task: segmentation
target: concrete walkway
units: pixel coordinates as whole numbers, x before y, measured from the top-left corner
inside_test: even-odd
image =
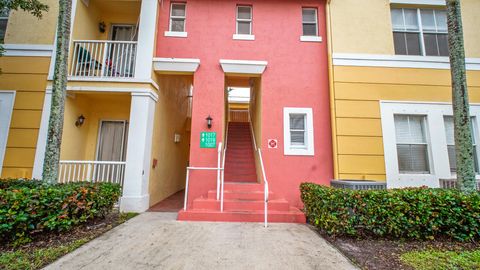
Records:
[[[346,258],[306,225],[298,224],[271,224],[265,229],[261,223],[221,223],[199,222],[180,222],[175,220],[177,213],[143,213],[74,251],[48,266],[44,269],[196,269],[314,269],[356,269]]]

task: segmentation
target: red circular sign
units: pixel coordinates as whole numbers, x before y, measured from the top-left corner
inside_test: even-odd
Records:
[[[268,143],[271,148],[276,148],[277,146],[277,141],[275,140],[269,140],[269,142]]]

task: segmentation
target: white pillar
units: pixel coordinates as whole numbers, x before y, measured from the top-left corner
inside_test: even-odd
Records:
[[[125,176],[123,191],[123,195],[121,199],[120,208],[122,212],[145,212],[149,207],[149,178],[151,163],[151,151],[156,97],[153,93],[146,92],[132,94],[127,148]]]
[[[141,0],[141,7],[139,24],[138,37],[138,42],[136,55],[135,74],[135,79],[143,79],[147,80],[151,79],[152,63],[154,52],[156,26],[157,20],[156,21],[157,16],[158,0]]]
[[[51,105],[52,93],[51,89],[47,89],[45,93],[44,101],[41,120],[37,141],[33,170],[32,174],[32,178],[37,179],[42,179],[43,166],[47,140],[48,125],[49,123]]]

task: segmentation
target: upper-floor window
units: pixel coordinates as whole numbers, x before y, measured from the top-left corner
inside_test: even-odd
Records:
[[[302,8],[302,18],[303,36],[318,36],[318,28],[317,9],[315,8]]]
[[[3,9],[0,13],[0,43],[3,43],[4,41],[6,31],[8,20],[10,10],[8,9]]]
[[[395,8],[391,8],[394,42],[395,50],[395,54],[402,55],[444,56],[448,56],[447,25],[446,10],[429,9]]]
[[[170,20],[170,25],[169,30],[172,32],[185,32],[186,11],[186,4],[184,3],[172,3],[171,5]]]
[[[252,7],[250,6],[237,6],[236,25],[236,33],[239,35],[252,35]]]

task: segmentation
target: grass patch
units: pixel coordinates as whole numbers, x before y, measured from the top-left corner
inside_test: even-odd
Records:
[[[480,249],[476,250],[459,252],[451,251],[439,251],[435,250],[417,251],[413,251],[402,254],[400,258],[405,264],[409,265],[415,269],[430,270],[442,270],[465,269],[480,269]]]
[[[19,247],[11,246],[0,246],[0,270],[21,270],[26,269],[30,270],[39,269],[51,263],[61,257],[69,253],[114,227],[121,224],[138,215],[137,213],[121,213],[115,212],[110,214],[105,218],[96,219],[88,223],[74,227],[70,230],[57,233],[43,234],[39,235],[31,242]]]
[[[38,269],[43,266],[72,251],[91,240],[87,238],[85,239],[80,239],[68,244],[56,247],[38,248],[32,252],[28,250],[19,250],[10,252],[0,253],[0,268],[7,270]]]

